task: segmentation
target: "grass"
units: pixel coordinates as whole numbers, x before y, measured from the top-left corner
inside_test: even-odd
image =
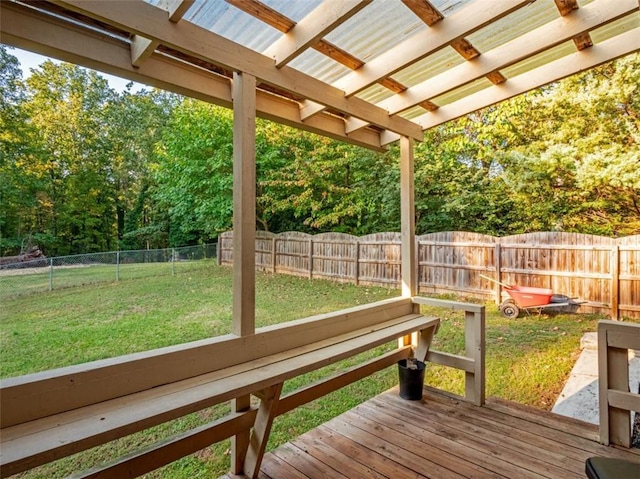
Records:
[[[43,293],[29,293],[19,283],[30,284],[27,276],[3,277],[0,287],[12,282],[11,293],[3,292],[0,313],[0,376],[7,377],[195,340],[231,332],[231,270],[207,261],[182,264],[173,277],[163,270],[139,279],[123,279],[117,283],[100,283],[65,288]],[[487,393],[545,409],[551,408],[579,353],[579,341],[584,332],[594,330],[598,316],[564,315],[533,315],[514,320],[503,319],[493,305],[487,307]],[[397,290],[354,286],[288,276],[257,273],[256,317],[257,327],[397,296]],[[395,385],[397,381],[396,368],[390,368],[276,419],[269,446],[273,448]],[[200,412],[33,470],[23,476],[30,478],[48,478],[63,477],[78,469],[83,469],[219,417],[229,409],[226,404]],[[183,478],[216,477],[228,472],[229,442],[224,441],[152,473],[149,478]],[[434,341],[434,349],[458,353],[464,351],[464,319],[460,313],[448,310],[424,308],[442,318],[442,325]],[[460,394],[465,386],[462,372],[430,365],[427,372],[427,384]],[[388,344],[358,358],[349,360],[285,383],[286,392],[393,347]],[[163,265],[144,265],[145,268],[167,268]]]

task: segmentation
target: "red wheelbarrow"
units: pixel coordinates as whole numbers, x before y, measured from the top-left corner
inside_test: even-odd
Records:
[[[506,299],[500,304],[499,309],[501,313],[504,317],[513,319],[518,317],[522,310],[550,308],[556,308],[572,306],[579,306],[581,303],[574,301],[573,299],[563,295],[554,294],[551,289],[510,285],[504,284],[490,277],[480,274],[481,277],[501,285],[510,297]]]

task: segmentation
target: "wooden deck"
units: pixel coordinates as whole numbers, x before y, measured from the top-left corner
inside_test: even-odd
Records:
[[[427,389],[422,402],[407,401],[398,397],[397,390],[391,390],[359,406],[267,454],[261,468],[260,479],[286,479],[369,478],[374,479],[431,478],[436,479],[459,478],[511,478],[515,479],[540,478],[585,478],[584,465],[586,458],[594,456],[615,457],[640,462],[640,450],[601,446],[597,441],[597,428],[592,425],[544,411],[497,399],[489,399],[485,407],[477,407]]]

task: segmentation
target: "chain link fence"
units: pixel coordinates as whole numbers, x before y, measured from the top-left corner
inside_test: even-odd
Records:
[[[19,295],[102,282],[108,282],[162,275],[173,275],[191,269],[196,261],[208,260],[217,261],[217,243],[203,245],[149,250],[118,251],[36,259],[0,265],[0,300]]]

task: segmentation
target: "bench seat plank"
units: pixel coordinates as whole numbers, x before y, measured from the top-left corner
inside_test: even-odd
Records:
[[[2,476],[10,475],[60,458],[231,399],[266,388],[375,347],[407,334],[436,326],[439,319],[413,314],[409,314],[328,339],[241,364],[173,383],[10,427],[2,429],[1,456]]]

